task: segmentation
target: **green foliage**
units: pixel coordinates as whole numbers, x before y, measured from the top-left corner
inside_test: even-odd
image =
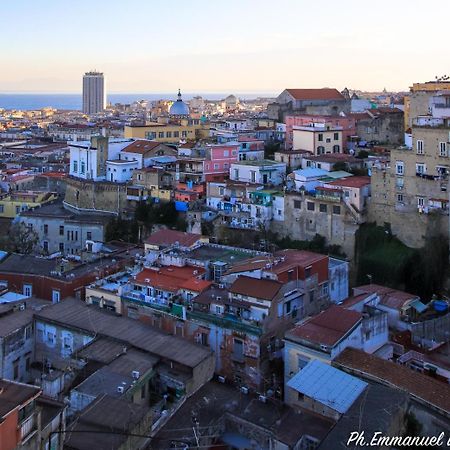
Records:
[[[369,280],[368,275],[372,277],[372,282],[398,289],[403,289],[411,293],[418,295],[424,300],[430,299],[433,294],[438,292],[442,289],[448,265],[448,241],[444,238],[434,238],[428,239],[423,249],[411,249],[391,234],[389,227],[381,227],[374,224],[363,224],[356,234],[356,252],[357,284],[367,284]]]
[[[360,150],[356,156],[356,158],[363,159],[368,158],[369,154],[369,152],[365,150]]]
[[[105,232],[105,241],[116,240],[120,240],[133,243],[138,243],[141,235],[140,231],[146,230],[150,233],[154,225],[164,225],[182,231],[186,231],[187,225],[186,220],[177,213],[174,202],[156,204],[144,202],[141,202],[135,207],[134,218],[129,220],[118,217],[111,220],[107,225]]]
[[[344,257],[346,256],[342,251],[341,247],[337,245],[327,245],[325,237],[318,234],[316,234],[312,240],[293,240],[286,236],[280,239],[276,234],[270,233],[269,236],[269,240],[274,243],[278,247],[284,249],[291,249],[306,250],[318,253],[331,255],[339,257]]]
[[[264,150],[264,154],[266,159],[274,159],[274,153],[278,151],[279,151],[281,143],[278,141],[270,140],[265,143]]]
[[[346,162],[343,161],[339,161],[333,165],[333,171],[348,171],[348,167]]]
[[[16,222],[11,225],[9,229],[8,234],[4,237],[2,239],[1,245],[4,250],[21,254],[30,254],[34,251],[39,240],[38,234],[34,231],[30,229],[22,222]]]
[[[138,243],[139,237],[139,223],[135,220],[126,220],[119,217],[117,217],[110,220],[106,227],[105,232],[105,239],[107,242],[113,240],[117,240],[134,243]]]

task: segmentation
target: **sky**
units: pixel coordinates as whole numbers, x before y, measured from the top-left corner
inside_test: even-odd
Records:
[[[182,0],[0,0],[0,27],[2,38],[0,57],[0,93],[18,92],[47,93],[80,93],[83,72],[95,69],[105,73],[108,93],[146,93],[171,92],[181,88],[184,92],[255,93],[277,94],[285,88],[311,88],[330,87],[369,90],[406,90],[413,82],[433,80],[436,75],[450,74],[448,27],[444,25],[450,14],[450,0],[434,0],[427,13],[427,2],[415,0],[275,0]]]

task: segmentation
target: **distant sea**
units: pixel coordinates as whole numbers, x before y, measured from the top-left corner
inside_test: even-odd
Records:
[[[0,108],[22,110],[34,110],[46,107],[52,107],[57,109],[72,110],[81,110],[82,104],[82,99],[81,94],[0,94]],[[107,95],[107,103],[117,104],[115,103],[129,104],[139,100],[147,100],[152,101],[162,99],[176,99],[176,93],[170,93],[114,94]],[[213,100],[219,100],[224,98],[230,94],[218,93],[183,93],[183,99],[188,100],[197,95],[201,95],[204,99]],[[258,97],[271,96],[268,94],[236,94],[238,98],[253,99]]]

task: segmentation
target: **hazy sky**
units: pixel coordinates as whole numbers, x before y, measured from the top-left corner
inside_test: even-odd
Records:
[[[179,86],[184,92],[248,92],[278,93],[285,87],[323,87],[406,90],[414,81],[426,81],[450,71],[450,52],[447,23],[450,16],[450,0],[434,0],[427,11],[427,2],[412,0],[275,0],[164,0],[0,0],[0,26],[2,41],[0,56],[0,92],[81,92],[81,74],[90,69],[102,70],[106,75],[108,92],[144,93],[176,91]]]

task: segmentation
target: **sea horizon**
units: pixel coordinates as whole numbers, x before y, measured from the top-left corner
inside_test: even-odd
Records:
[[[82,106],[82,93],[19,93],[0,93],[0,108],[8,110],[35,110],[47,107],[51,107],[62,110],[81,110]],[[107,95],[107,103],[117,104],[115,103],[129,104],[141,100],[145,100],[152,101],[166,99],[176,99],[176,93],[158,92],[156,93],[111,93]],[[200,96],[208,100],[220,100],[231,94],[223,92],[187,92],[183,94],[183,100],[190,100],[196,96]],[[274,94],[264,93],[238,93],[233,94],[239,98],[249,100],[261,97],[274,97]]]

